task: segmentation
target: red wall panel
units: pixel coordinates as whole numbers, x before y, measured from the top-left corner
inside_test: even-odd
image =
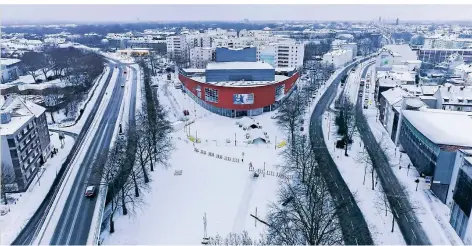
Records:
[[[282,83],[285,84],[285,94],[293,87],[299,76],[298,72],[289,78],[283,81],[277,83],[264,86],[248,87],[228,87],[212,85],[196,81],[179,74],[179,79],[186,88],[197,97],[196,88],[199,84],[201,88],[201,100],[205,101],[205,88],[210,88],[218,90],[218,103],[206,102],[215,106],[214,107],[237,110],[246,110],[260,108],[273,104],[275,101],[275,88]],[[254,92],[254,104],[246,105],[233,104],[233,94],[249,94]]]

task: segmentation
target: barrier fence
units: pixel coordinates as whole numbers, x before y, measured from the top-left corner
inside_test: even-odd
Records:
[[[252,162],[249,162],[249,171],[264,175],[272,176],[284,179],[289,180],[293,178],[293,175],[288,175],[274,171],[271,170],[261,169],[260,168],[256,169],[252,166]],[[208,151],[202,149],[194,148],[194,151],[203,155],[208,155],[206,156],[212,157],[230,162],[240,163],[244,163],[244,160],[239,158],[232,157],[226,156],[212,152],[208,152]]]

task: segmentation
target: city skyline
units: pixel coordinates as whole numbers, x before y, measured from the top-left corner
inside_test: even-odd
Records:
[[[282,5],[267,5],[259,4],[257,5],[8,5],[2,6],[2,24],[61,23],[148,22],[156,21],[167,22],[190,21],[241,21],[245,19],[252,21],[377,21],[380,15],[383,20],[395,21],[397,17],[402,21],[471,21],[472,5],[393,5],[389,4],[375,5]]]

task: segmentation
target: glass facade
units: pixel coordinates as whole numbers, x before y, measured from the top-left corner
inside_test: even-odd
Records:
[[[218,103],[218,90],[210,88],[205,88],[205,100],[211,102]]]
[[[422,49],[418,51],[418,56],[420,60],[426,63],[429,63],[434,64],[443,62],[451,55],[456,53],[464,57],[464,62],[472,62],[472,50],[470,49]]]
[[[421,174],[428,176],[433,176],[435,169],[437,159],[440,152],[440,148],[435,144],[428,139],[415,128],[407,119],[403,118],[402,125],[400,130],[399,141],[410,158],[413,164]]]

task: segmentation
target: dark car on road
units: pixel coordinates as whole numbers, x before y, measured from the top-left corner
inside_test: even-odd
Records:
[[[96,192],[96,190],[95,186],[87,186],[87,187],[85,191],[85,196],[89,198],[94,197]]]

